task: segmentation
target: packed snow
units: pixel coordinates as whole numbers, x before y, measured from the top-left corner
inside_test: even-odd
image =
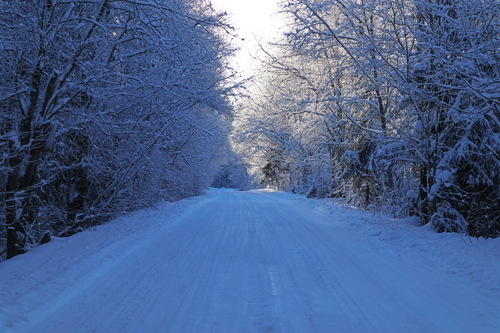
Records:
[[[500,239],[474,239],[457,234],[437,234],[427,227],[418,227],[411,219],[399,220],[353,209],[329,200],[306,199],[302,196],[261,190],[245,192],[212,189],[206,195],[137,212],[69,238],[56,239],[25,254],[0,264],[0,332],[107,332],[336,332],[340,333],[463,332],[500,332]]]

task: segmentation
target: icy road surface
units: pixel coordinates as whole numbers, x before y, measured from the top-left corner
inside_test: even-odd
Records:
[[[191,200],[190,204],[172,220],[163,223],[147,221],[159,218],[153,213],[131,216],[132,222],[118,221],[89,232],[85,232],[68,239],[58,239],[27,254],[0,264],[1,283],[0,332],[102,333],[149,332],[248,332],[421,333],[500,332],[499,319],[491,315],[498,310],[498,304],[467,285],[465,280],[425,265],[424,261],[411,256],[394,253],[367,236],[328,224],[328,218],[294,202],[279,193],[261,192],[211,191],[209,195]]]

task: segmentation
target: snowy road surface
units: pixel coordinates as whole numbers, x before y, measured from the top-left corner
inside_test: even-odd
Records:
[[[194,199],[170,221],[161,223],[155,213],[139,214],[110,224],[89,232],[85,232],[68,239],[58,239],[27,254],[0,264],[0,301],[0,332],[104,332],[335,332],[339,333],[466,332],[500,332],[500,318],[491,314],[498,312],[498,303],[467,284],[467,280],[426,264],[415,256],[398,254],[366,235],[328,224],[328,218],[294,202],[280,193],[260,192],[212,191],[206,196]]]

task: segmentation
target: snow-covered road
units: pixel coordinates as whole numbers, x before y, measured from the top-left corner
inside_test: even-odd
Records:
[[[400,255],[366,235],[331,225],[326,216],[319,214],[279,193],[223,191],[212,190],[207,196],[195,199],[167,223],[151,221],[159,217],[153,213],[137,214],[127,219],[64,240],[58,239],[28,254],[0,264],[0,332],[86,332],[120,333],[133,332],[332,332],[338,333],[467,332],[500,332],[500,317],[492,316],[499,304],[473,287],[468,286],[463,278],[449,274],[410,255]]]

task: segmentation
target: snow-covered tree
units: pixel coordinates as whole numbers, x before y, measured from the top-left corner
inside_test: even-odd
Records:
[[[2,219],[4,246],[1,254],[11,257],[25,250],[30,243],[35,243],[46,230],[59,235],[70,234],[124,210],[138,208],[161,198],[172,199],[198,193],[201,188],[210,184],[217,162],[214,158],[217,147],[226,142],[222,138],[228,130],[227,116],[229,109],[225,96],[231,89],[225,64],[231,51],[222,36],[226,28],[223,16],[215,13],[205,1],[148,0],[144,1],[107,0],[86,2],[76,1],[43,0],[39,1],[2,1],[0,25],[0,78],[1,82],[0,101],[0,147],[2,154],[1,185]]]
[[[500,171],[498,148],[499,135],[498,118],[500,114],[500,81],[499,54],[500,46],[499,5],[494,1],[423,1],[415,1],[418,14],[415,35],[418,42],[418,63],[413,70],[414,82],[412,94],[418,109],[419,121],[417,131],[422,147],[418,148],[422,152],[423,160],[421,183],[420,212],[440,231],[468,231],[472,234],[486,236],[498,235],[500,224],[498,218],[499,194],[498,179]]]
[[[287,35],[287,44],[281,44],[278,53],[266,60],[266,71],[279,71],[280,75],[269,80],[271,86],[267,91],[279,91],[283,93],[280,98],[273,95],[274,104],[271,109],[283,113],[282,118],[293,122],[290,126],[308,155],[315,166],[304,168],[308,172],[320,176],[314,169],[319,166],[329,165],[321,168],[322,195],[343,196],[362,204],[378,204],[403,197],[407,188],[393,186],[397,183],[394,171],[401,167],[402,159],[397,160],[394,151],[410,145],[396,134],[408,130],[410,121],[400,122],[402,110],[400,106],[403,95],[397,87],[405,85],[410,66],[408,55],[414,47],[407,23],[405,2],[362,1],[286,1],[285,11],[289,13],[292,27]],[[281,109],[274,107],[281,102]],[[276,89],[276,83],[283,85]],[[410,173],[403,177],[411,177]]]
[[[417,214],[424,224],[431,221],[437,231],[467,231],[472,234],[490,236],[498,234],[499,166],[498,150],[499,88],[499,5],[493,0],[470,1],[428,0],[283,0],[284,10],[290,17],[286,42],[270,52],[263,69],[271,75],[260,77],[258,99],[251,116],[247,115],[247,131],[253,139],[250,149],[261,148],[255,155],[266,168],[262,178],[274,177],[273,182],[289,190],[299,178],[311,185],[313,179],[327,179],[324,195],[340,196],[360,205],[373,207],[399,215]],[[315,168],[325,164],[330,168]]]

